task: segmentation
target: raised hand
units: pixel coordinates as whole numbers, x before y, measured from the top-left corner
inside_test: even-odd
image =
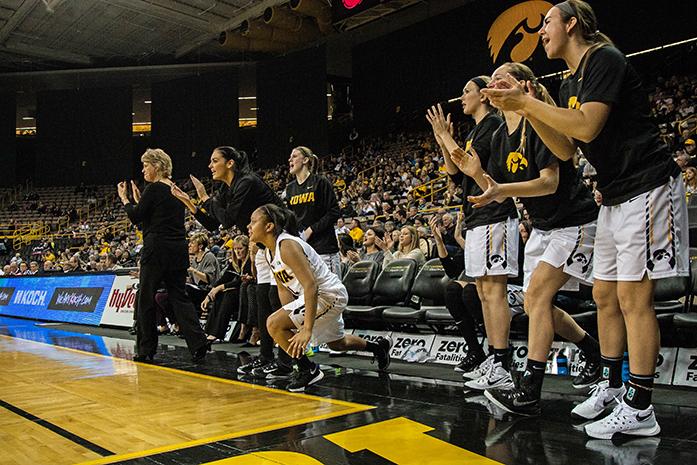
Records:
[[[141,193],[138,187],[135,182],[136,181],[131,181],[131,185],[132,195],[135,202],[137,203],[139,202],[141,197]]]
[[[462,210],[459,210],[456,216],[456,225],[454,233],[454,236],[457,240],[457,236],[462,237],[462,224],[464,217]]]
[[[473,178],[482,173],[482,168],[480,159],[475,149],[471,147],[468,152],[461,148],[458,148],[450,153],[451,161],[466,175]]]
[[[129,202],[128,201],[127,190],[127,185],[126,181],[122,181],[117,184],[117,189],[118,195],[121,200],[124,204]]]
[[[524,109],[526,98],[530,96],[526,91],[526,86],[518,82],[509,72],[502,81],[498,81],[495,88],[490,88],[482,89],[481,93],[486,96],[494,107],[503,111],[518,111]]]
[[[381,250],[387,250],[389,247],[387,243],[382,239],[376,236],[374,242],[375,246]],[[386,238],[389,237],[386,232]]]
[[[201,181],[194,176],[190,174],[190,178],[195,189],[198,197],[201,202],[205,202],[209,197],[206,191],[205,187]]]
[[[171,188],[170,186],[171,194],[180,200],[184,202],[191,202],[191,200],[190,196],[176,185],[177,184],[172,183]]]
[[[432,215],[429,221],[429,225],[434,238],[437,242],[442,242],[442,233],[440,229],[440,225],[439,222],[440,220],[437,215]]]
[[[440,104],[436,105],[427,110],[426,118],[431,125],[434,135],[439,143],[442,143],[442,136],[448,134],[452,135],[453,127],[450,114],[449,113],[446,117]]]
[[[351,261],[353,263],[360,261],[360,255],[354,250],[348,250],[346,253],[347,256],[350,262]]]
[[[474,208],[481,208],[493,202],[502,203],[507,197],[501,194],[500,185],[488,175],[484,173],[484,177],[487,182],[487,188],[480,196],[468,196],[467,200],[472,203]]]

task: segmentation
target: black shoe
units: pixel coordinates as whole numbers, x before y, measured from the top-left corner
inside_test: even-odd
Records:
[[[320,381],[324,376],[324,374],[317,364],[313,370],[300,370],[294,374],[293,378],[287,389],[291,392],[303,392],[307,387]]]
[[[577,389],[584,389],[598,383],[601,378],[601,373],[600,362],[593,360],[587,360],[584,367],[572,381],[572,386]]]
[[[146,355],[134,355],[133,359],[131,359],[135,362],[146,363],[153,363],[154,361],[154,354],[148,354]]]
[[[377,359],[378,367],[379,371],[385,371],[389,368],[391,361],[390,352],[392,344],[391,338],[379,337],[375,343],[378,347],[373,355],[373,364]]]
[[[211,342],[206,340],[206,343],[192,354],[192,361],[197,364],[200,363],[204,363],[207,352],[211,351]]]
[[[260,368],[272,363],[272,361],[259,357],[254,357],[251,362],[240,366],[237,369],[237,373],[241,375],[250,375],[254,369]]]
[[[274,361],[262,367],[254,368],[251,372],[252,376],[257,379],[278,379],[289,378],[294,373],[292,368],[279,363],[276,361]]]
[[[483,351],[479,350],[480,351],[469,351],[465,357],[454,369],[455,371],[460,372],[466,373],[471,372],[477,368],[486,358],[486,356]]]
[[[499,407],[511,413],[527,416],[536,416],[541,414],[540,404],[540,397],[531,390],[522,387],[518,387],[506,390],[500,389],[491,389],[485,391],[485,396],[493,403]]]

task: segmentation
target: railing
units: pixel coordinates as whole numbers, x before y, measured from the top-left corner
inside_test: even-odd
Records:
[[[426,183],[417,186],[412,190],[413,196],[416,199],[425,198],[430,197],[430,201],[434,203],[435,196],[436,194],[448,189],[448,175],[446,174],[438,177]],[[445,181],[445,185],[438,187],[435,185],[442,182]]]

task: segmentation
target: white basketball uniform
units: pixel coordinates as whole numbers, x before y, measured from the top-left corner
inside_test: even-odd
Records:
[[[593,265],[594,245],[596,230],[596,222],[594,221],[583,225],[559,228],[547,231],[533,228],[525,246],[524,271],[524,282],[523,289],[527,291],[532,275],[540,262],[545,262],[555,268],[562,268],[563,272],[571,277],[560,290],[578,291],[581,283],[592,286],[593,276]]]
[[[300,238],[284,232],[277,237],[275,257],[272,257],[269,248],[265,252],[266,258],[276,279],[294,296],[295,300],[283,306],[282,309],[288,312],[290,318],[298,329],[302,327],[305,315],[305,302],[304,289],[293,272],[281,259],[280,248],[281,242],[287,240],[294,241],[300,245],[308,261],[318,287],[317,307],[312,335],[312,345],[318,345],[339,340],[344,337],[344,324],[342,313],[348,302],[348,292],[336,274],[331,272],[319,254],[308,244]]]
[[[518,258],[519,236],[518,226],[519,222],[517,218],[510,218],[498,223],[479,226],[467,231],[465,241],[465,261],[466,275],[476,279],[484,276],[501,275],[512,277],[518,276]]]
[[[647,274],[651,280],[679,276],[689,276],[689,233],[687,221],[687,210],[683,182],[678,178],[671,178],[669,182],[616,206],[601,206],[595,243],[594,270],[595,278],[607,281],[640,281]]]

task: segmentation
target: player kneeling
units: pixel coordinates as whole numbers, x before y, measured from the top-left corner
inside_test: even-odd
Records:
[[[314,345],[327,344],[330,349],[337,351],[347,351],[351,350],[372,352],[377,360],[379,370],[386,370],[390,362],[389,352],[391,344],[388,339],[382,338],[373,343],[352,335],[345,334],[342,314],[348,302],[347,290],[336,275],[331,273],[322,259],[313,248],[297,236],[297,224],[294,214],[271,203],[254,210],[248,229],[250,240],[265,245],[265,256],[270,265],[278,285],[279,296],[283,307],[268,318],[267,325],[270,335],[296,361],[298,369],[287,389],[292,392],[299,392],[322,379],[324,375],[317,365],[308,359],[305,352],[310,342]]]

